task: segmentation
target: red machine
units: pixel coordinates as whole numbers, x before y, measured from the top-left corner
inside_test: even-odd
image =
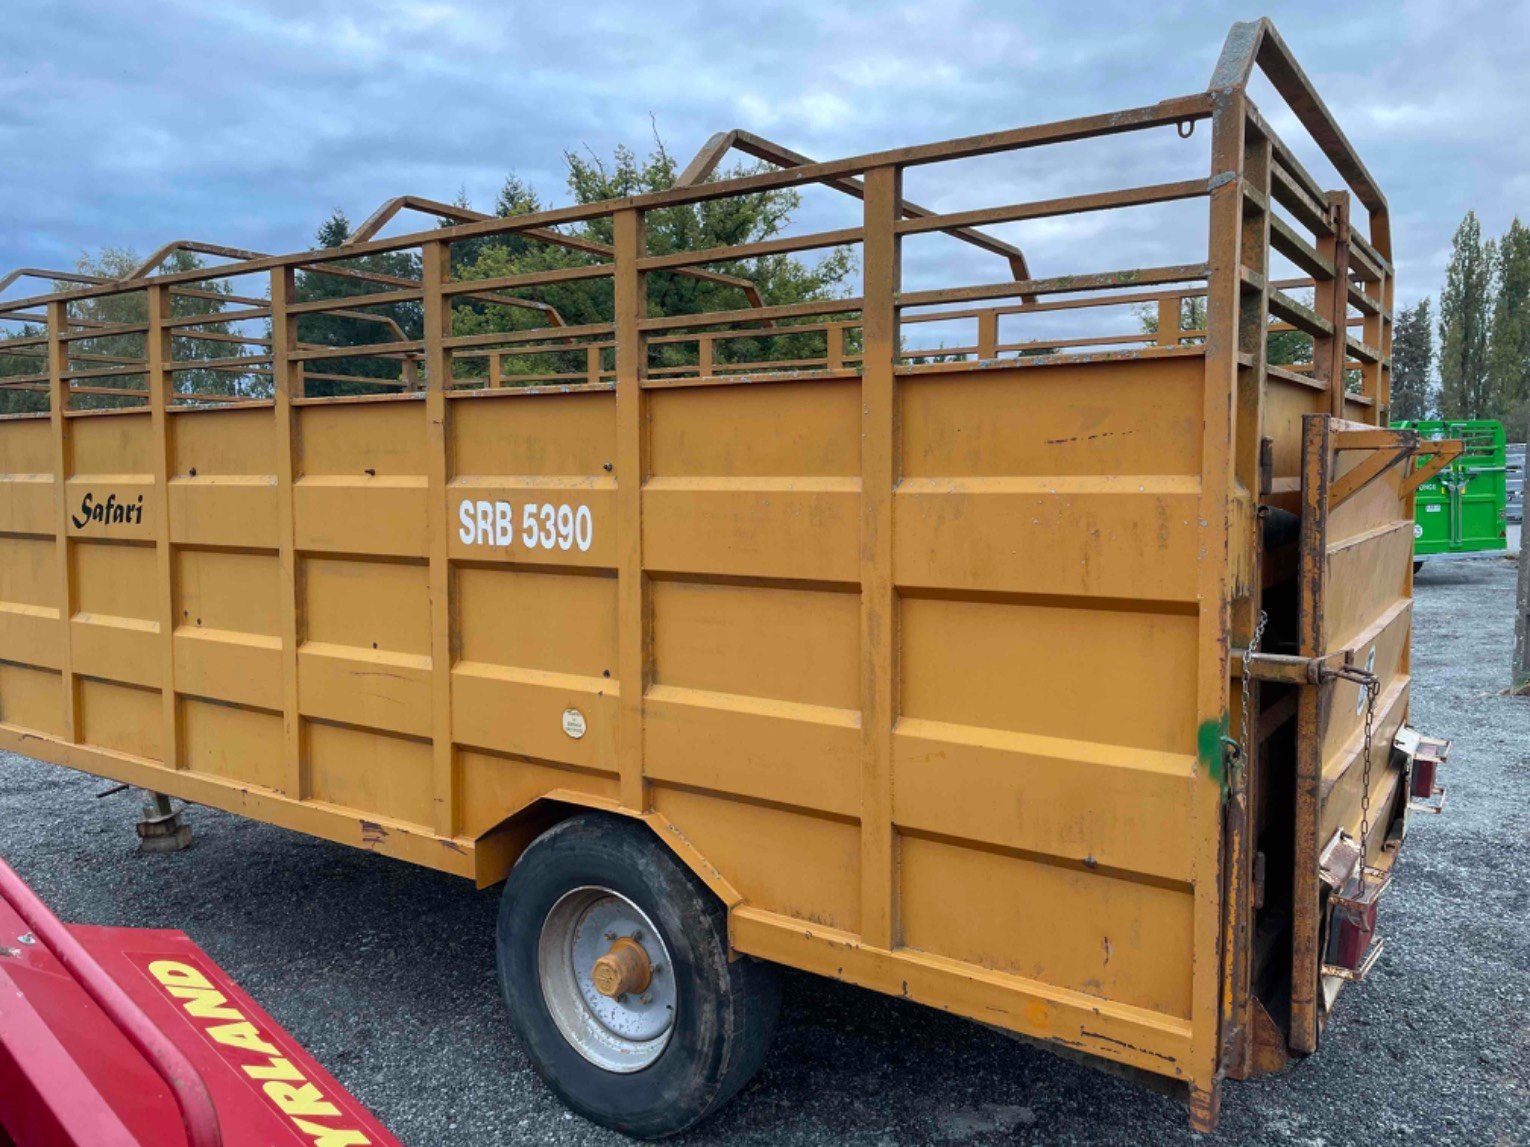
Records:
[[[156,1147],[268,1147],[291,1144],[307,1147],[397,1146],[398,1141],[181,931],[64,926],[6,863],[0,860],[0,1143],[22,1147],[152,1145]]]

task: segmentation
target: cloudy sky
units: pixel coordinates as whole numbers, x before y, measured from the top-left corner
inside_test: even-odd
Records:
[[[484,209],[509,170],[533,184],[550,205],[566,202],[561,157],[565,149],[647,148],[655,124],[672,151],[686,158],[715,130],[744,126],[820,159],[1137,105],[1204,88],[1230,22],[1271,14],[1392,201],[1401,302],[1437,292],[1454,227],[1469,207],[1497,234],[1516,212],[1530,216],[1530,3],[1414,2],[1229,5],[1186,3],[993,3],[929,0],[904,5],[815,2],[524,3],[519,0],[52,0],[7,6],[0,48],[0,268],[72,265],[83,251],[113,244],[147,252],[170,238],[195,238],[264,251],[301,249],[335,206],[359,220],[383,199],[406,192],[449,200],[462,189]],[[908,193],[938,208],[958,208],[1205,173],[1204,133],[1182,145],[1169,132],[1115,147],[1079,145],[920,174]],[[1016,226],[1004,234],[1026,246],[1038,275],[1204,258],[1193,220],[1170,214],[1109,229],[1088,220]],[[855,207],[809,197],[802,224],[834,225]],[[914,258],[912,276],[931,284],[957,272],[945,254]],[[1260,103],[1295,145],[1298,132],[1267,91]]]

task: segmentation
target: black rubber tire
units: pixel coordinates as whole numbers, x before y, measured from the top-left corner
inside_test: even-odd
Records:
[[[1420,572],[1424,565],[1424,562],[1416,559],[1413,563],[1413,571],[1415,575]]]
[[[703,883],[658,840],[646,825],[620,817],[591,812],[560,822],[530,845],[513,868],[501,898],[496,943],[499,980],[514,1026],[536,1070],[570,1108],[591,1120],[629,1135],[651,1139],[677,1134],[696,1125],[730,1100],[759,1069],[767,1052],[779,1010],[779,985],[774,967],[743,956],[730,963],[725,908]],[[629,1074],[606,1071],[588,1060],[565,1039],[549,1013],[538,975],[538,942],[546,916],[565,893],[591,884],[610,888],[639,905],[662,934],[676,974],[676,1026],[666,1048],[652,1065]]]

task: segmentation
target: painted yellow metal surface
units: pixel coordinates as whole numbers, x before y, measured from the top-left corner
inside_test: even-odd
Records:
[[[1371,213],[1351,282],[1344,198],[1321,199],[1243,93],[1241,79],[1149,109],[757,176],[780,186],[863,178],[864,226],[831,239],[862,242],[862,297],[715,315],[653,316],[646,293],[646,211],[752,190],[750,179],[506,220],[459,219],[455,226],[353,248],[419,251],[423,338],[369,348],[405,362],[394,394],[309,398],[303,381],[341,354],[298,341],[296,278],[349,252],[254,258],[218,272],[269,278],[269,335],[251,339],[273,397],[213,405],[177,392],[168,306],[181,278],[167,274],[45,297],[46,335],[48,413],[0,419],[0,746],[492,884],[554,809],[584,806],[645,819],[728,904],[736,949],[923,1002],[1182,1082],[1207,1125],[1223,1073],[1244,1063],[1252,994],[1254,842],[1289,825],[1295,692],[1254,687],[1243,783],[1228,772],[1242,714],[1233,661],[1265,603],[1294,642],[1296,598],[1254,511],[1303,511],[1305,418],[1318,413],[1386,425],[1387,372],[1391,287],[1384,199],[1331,139],[1333,154]],[[903,166],[1210,119],[1213,169],[1205,180],[952,215],[947,230],[994,247],[970,225],[1203,197],[1211,222],[1206,263],[903,294],[900,236],[941,226],[902,198]],[[1321,627],[1312,649],[1375,648],[1385,746],[1406,714],[1411,512],[1400,466],[1318,519],[1326,525]],[[451,243],[503,231],[567,242],[544,228],[579,219],[609,220],[613,241],[579,278],[611,278],[612,322],[492,335],[454,335]],[[73,409],[81,330],[70,300],[129,290],[146,295],[143,403],[127,409]],[[999,319],[1072,307],[1144,303],[1176,324],[1187,299],[1206,299],[1203,329],[1001,345]],[[1323,763],[1319,835],[1356,821],[1354,685],[1329,683],[1307,739]],[[795,319],[826,338],[824,356],[783,370],[728,369],[713,356],[727,329]],[[587,374],[549,386],[503,386],[503,357],[540,347],[588,347]],[[946,362],[922,361],[901,344],[915,322],[976,319],[979,343]],[[1264,339],[1277,312],[1315,339],[1306,371],[1266,367]],[[1296,305],[1267,277],[1279,242],[1312,272],[1318,311]],[[1269,221],[1272,195],[1311,225],[1318,248],[1293,247]],[[650,348],[699,341],[693,366],[653,368]],[[1284,45],[1255,37],[1262,67],[1284,68]]]
[[[156,506],[155,420],[148,410],[69,418],[73,465],[65,490],[76,736],[129,780],[492,881],[504,872],[479,860],[476,841],[548,793],[594,805],[622,803],[619,533],[616,393],[451,397],[444,496],[451,587],[450,772],[442,787],[432,765],[434,663],[427,402],[416,397],[295,407],[290,485],[276,475],[276,407],[168,413],[167,515],[118,520],[116,506]],[[1089,1011],[1103,1041],[1150,1026],[1177,1065],[1186,1052],[1193,998],[1197,802],[1217,806],[1221,789],[1196,763],[1198,499],[1203,356],[1189,350],[1144,361],[921,373],[899,379],[898,487],[890,492],[894,682],[885,800],[896,843],[897,948],[955,976],[963,968]],[[860,515],[863,440],[856,382],[801,381],[657,390],[649,395],[641,542],[650,639],[640,767],[652,811],[688,840],[762,922],[860,938],[870,915],[859,826],[864,797]],[[41,530],[4,546],[4,726],[56,735],[67,726],[57,659],[60,589],[51,541]],[[9,420],[0,429],[7,464],[45,471],[48,423]],[[14,471],[4,482],[10,504],[42,527],[55,484]],[[174,598],[165,663],[155,551],[169,534]],[[296,614],[296,715],[284,715],[283,618]],[[284,484],[291,499],[293,578],[284,580],[278,535]],[[175,758],[166,760],[165,672],[176,681]],[[104,521],[79,521],[85,500],[113,507]],[[299,723],[295,771],[283,721]]]

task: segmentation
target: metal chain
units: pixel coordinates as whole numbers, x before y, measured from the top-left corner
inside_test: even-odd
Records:
[[[1250,729],[1250,715],[1252,707],[1251,674],[1251,659],[1258,652],[1268,619],[1267,613],[1261,609],[1258,615],[1253,633],[1242,657],[1240,740],[1238,746],[1239,789],[1246,776],[1246,769],[1252,758],[1252,743]]]
[[[1361,819],[1359,843],[1363,864],[1370,828],[1370,780],[1372,764],[1372,747],[1375,703],[1380,691],[1380,678],[1369,670],[1347,665],[1330,671],[1325,671],[1324,680],[1348,680],[1358,685],[1363,691],[1365,707],[1361,804]]]
[[[1253,632],[1242,656],[1240,734],[1234,766],[1237,770],[1236,784],[1229,786],[1236,792],[1242,792],[1247,779],[1247,771],[1253,756],[1253,744],[1250,730],[1252,705],[1251,674],[1251,659],[1259,650],[1268,620],[1268,614],[1261,608],[1257,616]],[[1267,507],[1256,504],[1256,508],[1251,517],[1250,549],[1253,585],[1257,587],[1261,578],[1262,529]]]
[[[1367,671],[1362,687],[1365,691],[1365,710],[1361,806],[1362,816],[1360,828],[1360,863],[1364,866],[1370,828],[1370,779],[1371,775],[1374,708],[1380,687],[1379,677]]]

